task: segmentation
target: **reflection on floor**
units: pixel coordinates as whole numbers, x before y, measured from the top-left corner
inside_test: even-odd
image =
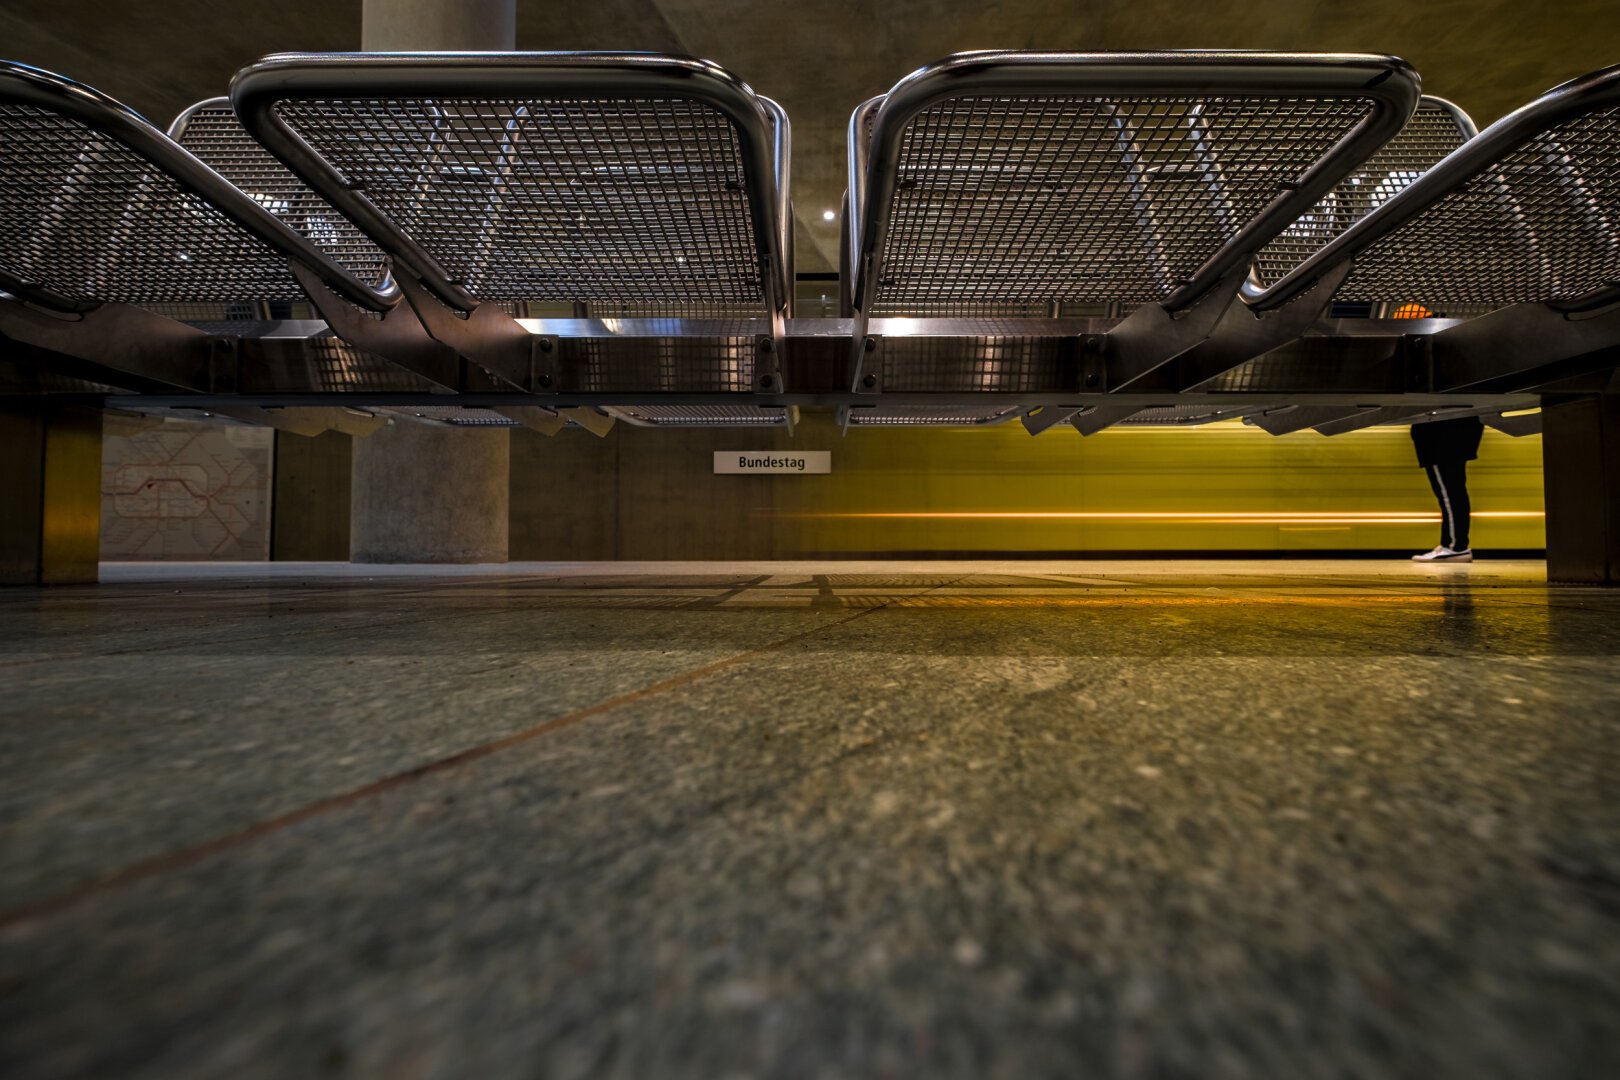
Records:
[[[472,568],[107,566],[101,587],[0,592],[0,1072],[22,1076],[469,1076],[1616,1075],[1620,1060],[1620,594],[1546,585],[1538,562],[1439,567],[1367,562],[1009,563],[538,565]]]

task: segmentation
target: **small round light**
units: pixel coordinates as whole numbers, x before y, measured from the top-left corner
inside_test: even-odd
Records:
[[[823,211],[822,216],[823,220],[830,222],[836,219],[836,211],[829,209]]]

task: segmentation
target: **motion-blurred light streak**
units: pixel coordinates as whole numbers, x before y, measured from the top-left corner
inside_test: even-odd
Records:
[[[1099,511],[877,511],[831,512],[785,512],[780,517],[845,520],[1070,520],[1145,521],[1207,525],[1403,525],[1438,523],[1438,512],[1326,512],[1322,513],[1257,511],[1235,512],[1157,511],[1129,512]],[[1537,510],[1474,511],[1473,518],[1520,519],[1543,519],[1546,512]]]

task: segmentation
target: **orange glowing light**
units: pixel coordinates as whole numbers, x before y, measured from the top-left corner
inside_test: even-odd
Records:
[[[1417,303],[1405,303],[1397,307],[1390,317],[1396,319],[1416,319],[1429,318],[1433,316],[1433,312],[1424,305]]]

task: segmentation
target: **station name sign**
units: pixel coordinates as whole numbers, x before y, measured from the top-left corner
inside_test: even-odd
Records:
[[[831,470],[831,451],[773,451],[747,450],[743,451],[713,451],[714,474],[829,474]]]

